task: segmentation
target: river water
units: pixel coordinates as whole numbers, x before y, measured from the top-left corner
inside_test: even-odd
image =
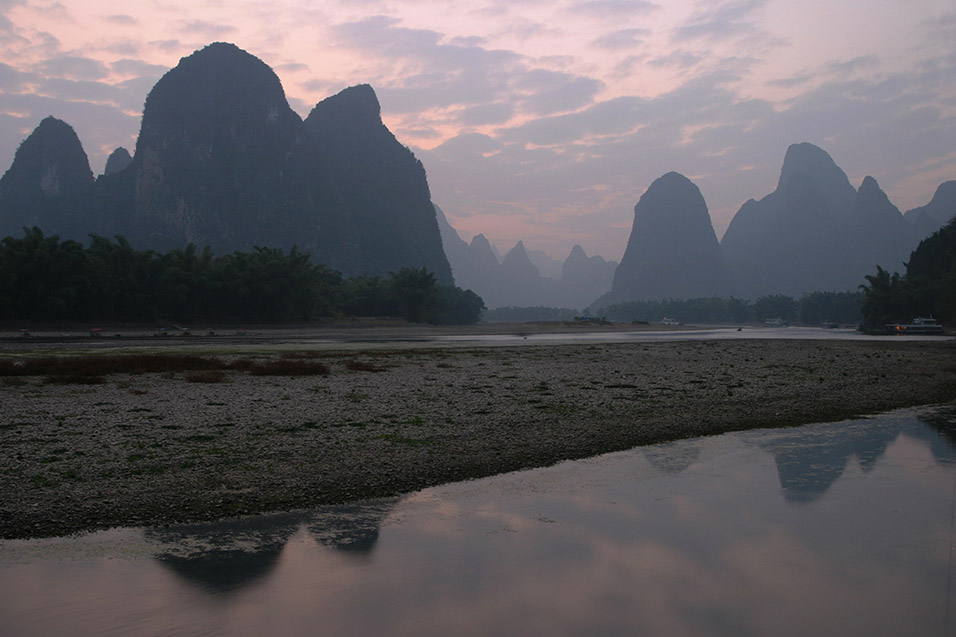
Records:
[[[956,594],[953,590],[954,500],[956,493],[956,407],[917,410],[902,410],[873,418],[779,430],[758,430],[652,446],[544,468],[428,489],[399,498],[207,525],[115,530],[76,537],[0,542],[0,633],[7,635],[619,635],[956,635]]]

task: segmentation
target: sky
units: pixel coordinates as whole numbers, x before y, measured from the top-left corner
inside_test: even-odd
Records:
[[[744,201],[763,197],[774,189],[789,144],[811,141],[828,152],[856,186],[872,174],[901,211],[928,203],[940,182],[956,178],[956,7],[952,0],[658,0],[487,0],[452,2],[433,0],[193,0],[187,1],[143,0],[0,0],[0,173],[10,166],[19,143],[49,114],[64,120],[78,132],[95,174],[101,174],[109,153],[119,145],[133,151],[146,95],[158,79],[184,57],[214,41],[229,41],[266,62],[279,75],[291,106],[304,118],[317,102],[349,86],[368,82],[377,91],[385,124],[425,165],[433,198],[466,241],[481,232],[504,253],[518,241],[563,260],[576,243],[588,253],[619,261],[631,230],[634,204],[655,179],[672,170],[686,175],[701,189],[719,237]]]

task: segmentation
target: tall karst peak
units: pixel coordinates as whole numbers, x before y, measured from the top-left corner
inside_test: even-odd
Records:
[[[866,176],[860,186],[854,208],[855,214],[880,214],[885,215],[902,220],[901,214],[896,206],[891,202],[886,194],[879,185],[876,179],[871,176]]]
[[[859,188],[851,219],[850,234],[856,255],[855,272],[865,272],[872,270],[876,264],[893,271],[900,271],[906,258],[918,242],[915,231],[880,187],[875,178],[867,175]]]
[[[117,147],[110,155],[105,166],[104,175],[111,175],[122,171],[132,162],[132,158],[127,149],[123,147]]]
[[[232,44],[219,42],[210,45],[184,58],[158,81],[147,97],[137,152],[144,143],[150,144],[159,130],[180,136],[187,142],[194,144],[222,141],[224,131],[238,140],[247,132],[260,131],[265,124],[292,126],[300,121],[288,104],[278,76],[261,60]]]
[[[383,276],[407,266],[423,267],[434,273],[438,281],[450,284],[453,280],[450,266],[442,248],[439,227],[424,169],[421,163],[408,148],[401,144],[381,121],[379,102],[372,88],[364,84],[348,88],[318,103],[306,119],[305,125],[315,143],[322,169],[342,193],[348,215],[356,229],[364,273]]]
[[[856,191],[850,183],[845,173],[826,151],[808,142],[791,144],[786,153],[776,192],[787,192],[790,188],[790,181],[800,172],[814,182],[826,201],[830,213],[837,222],[844,222],[852,211],[856,195]]]
[[[696,185],[678,172],[669,172],[653,182],[635,206],[633,227],[623,258],[615,274],[609,300],[620,301],[672,298],[689,298],[725,294],[729,288],[721,252],[704,199]]]
[[[366,83],[346,88],[340,92],[323,100],[316,105],[308,118],[316,122],[328,121],[332,120],[342,124],[355,126],[375,124],[382,124],[380,103],[372,87]]]
[[[41,121],[37,127],[18,148],[13,164],[0,181],[0,189],[25,188],[48,197],[75,196],[93,183],[93,176],[89,166],[88,158],[74,129],[64,121],[48,116]]]
[[[317,253],[324,252],[316,234],[317,221],[311,203],[318,200],[302,173],[314,162],[300,118],[290,109],[278,77],[264,62],[230,43],[214,43],[184,58],[158,81],[147,97],[131,172],[138,222],[149,230],[129,229],[133,237],[147,239],[154,248],[175,248],[187,242],[210,246],[215,250],[250,250],[258,244],[289,249],[293,243]],[[334,210],[323,218],[328,228],[337,228]]]
[[[10,168],[0,179],[0,236],[19,236],[23,228],[37,226],[46,232],[59,234],[63,238],[83,239],[87,233],[83,231],[84,215],[88,213],[83,204],[95,183],[87,156],[73,128],[66,123],[53,117],[46,117],[20,145]]]

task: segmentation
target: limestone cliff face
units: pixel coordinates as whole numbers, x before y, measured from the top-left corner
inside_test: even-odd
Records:
[[[610,295],[612,302],[690,298],[727,295],[729,288],[724,262],[705,202],[699,190],[690,180],[676,172],[670,172],[654,181],[635,206],[633,227],[623,258],[615,273]]]
[[[160,79],[147,98],[132,168],[135,177],[132,191],[135,223],[129,231],[137,241],[157,248],[173,248],[188,242],[212,246],[215,251],[251,250],[256,245],[289,248],[293,243],[314,251],[322,247],[317,230],[325,216],[315,209],[305,176],[313,155],[309,139],[298,116],[289,107],[277,75],[260,60],[231,44],[215,43],[187,57]]]
[[[87,157],[75,132],[67,123],[52,117],[46,117],[18,149],[12,165],[0,180],[0,236],[20,236],[24,227],[38,226],[48,234],[57,234],[64,238],[83,238],[84,204],[88,200],[94,181]]]
[[[400,143],[382,122],[378,100],[370,85],[352,86],[318,103],[305,121],[320,158],[320,170],[326,171],[343,197],[346,214],[356,229],[361,264],[366,274],[385,275],[406,266],[426,268],[442,283],[452,284],[451,269],[443,249],[437,220],[423,166],[408,149]]]

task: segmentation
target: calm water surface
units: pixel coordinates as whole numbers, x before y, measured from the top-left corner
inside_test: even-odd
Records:
[[[956,409],[945,407],[927,411],[901,411],[870,419],[779,430],[760,430],[654,446],[551,467],[429,489],[402,498],[210,525],[116,530],[79,537],[0,543],[0,633],[7,635],[572,635],[956,635],[956,595],[952,588]]]

